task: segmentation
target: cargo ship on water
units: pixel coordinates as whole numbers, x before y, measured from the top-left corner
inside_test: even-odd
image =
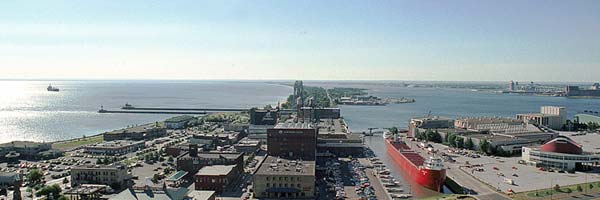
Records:
[[[430,157],[426,159],[417,152],[413,151],[405,142],[401,141],[394,135],[386,140],[387,152],[392,158],[395,163],[412,179],[417,183],[429,189],[439,192],[441,192],[446,176],[446,169],[444,168],[442,159],[438,157]]]

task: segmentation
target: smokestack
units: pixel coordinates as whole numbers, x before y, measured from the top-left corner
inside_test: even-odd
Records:
[[[197,157],[198,153],[198,145],[196,144],[190,144],[189,147],[189,155],[193,157]]]

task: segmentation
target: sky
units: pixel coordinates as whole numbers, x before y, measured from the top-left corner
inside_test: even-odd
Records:
[[[88,0],[84,1],[38,0],[2,0],[0,6],[0,79],[261,79],[350,80],[420,80],[487,81],[519,80],[596,82],[600,73],[600,1],[518,0],[493,1],[489,0],[417,1],[398,0],[390,1],[354,1],[350,0],[306,1],[263,0],[243,1],[220,0],[216,1]]]

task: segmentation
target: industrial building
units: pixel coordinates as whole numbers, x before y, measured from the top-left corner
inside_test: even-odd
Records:
[[[531,123],[531,124],[543,126],[556,130],[562,129],[566,122],[566,107],[548,106],[542,106],[539,113],[516,114],[517,119],[521,120],[526,123]]]
[[[278,119],[278,110],[276,109],[261,109],[253,108],[249,110],[250,120],[250,124],[255,125],[274,125],[277,123]]]
[[[272,156],[268,156],[253,176],[253,187],[254,197],[264,199],[314,199],[315,195],[315,161],[291,160]]]
[[[453,128],[454,126],[454,120],[449,118],[437,116],[426,116],[428,117],[415,118],[411,119],[408,127],[410,136],[415,137],[419,130],[434,129],[440,129]]]
[[[336,156],[341,157],[354,156],[361,155],[364,151],[364,146],[362,140],[362,135],[358,134],[351,133],[348,128],[344,120],[340,118],[341,119],[323,119],[319,120],[318,126],[317,147],[317,156]]]
[[[463,118],[455,120],[437,117],[435,118],[420,118],[412,119],[409,125],[409,132],[415,133],[423,133],[430,129],[439,133],[443,141],[451,134],[457,136],[457,139],[461,139],[465,142],[470,139],[473,143],[473,149],[480,150],[480,143],[484,141],[489,142],[490,146],[495,149],[501,148],[504,151],[512,154],[516,154],[520,153],[523,147],[539,145],[557,136],[557,133],[549,132],[545,132],[534,125],[525,123],[518,119],[513,118],[491,117],[483,117]],[[451,126],[449,122],[453,122]]]
[[[314,124],[301,122],[289,122],[285,123],[279,123],[273,128],[267,130],[268,138],[267,137],[268,154],[272,156],[277,156],[292,159],[314,160],[316,155],[316,148],[318,129]]]
[[[567,85],[565,91],[565,95],[568,96],[572,97],[577,96],[584,96],[589,97],[596,96],[600,96],[600,85],[599,83],[595,83],[588,89],[583,89],[578,86],[571,86]]]
[[[528,164],[538,167],[542,167],[552,169],[568,171],[581,170],[586,170],[592,166],[596,166],[600,161],[600,154],[595,154],[584,152],[581,145],[568,138],[563,136],[560,136],[546,143],[540,147],[523,147],[522,159]]]
[[[145,140],[165,136],[166,134],[166,129],[157,123],[152,123],[139,126],[135,126],[122,129],[104,133],[103,136],[104,141],[123,140]]]

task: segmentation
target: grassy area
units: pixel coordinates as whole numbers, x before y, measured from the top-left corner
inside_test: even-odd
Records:
[[[96,143],[105,141],[104,140],[102,135],[97,135],[95,136],[82,138],[74,139],[66,141],[53,143],[52,146],[53,149],[64,150],[73,148],[84,145]]]
[[[589,182],[591,183],[586,183],[570,185],[566,186],[560,186],[560,190],[556,190],[553,188],[518,193],[510,196],[515,199],[545,199],[551,196],[558,197],[565,197],[579,195],[587,193],[596,193],[600,192],[600,182]]]
[[[422,200],[459,200],[457,199],[466,200],[476,200],[476,198],[467,195],[449,194],[440,194],[442,195],[432,196],[433,197],[419,198]]]

